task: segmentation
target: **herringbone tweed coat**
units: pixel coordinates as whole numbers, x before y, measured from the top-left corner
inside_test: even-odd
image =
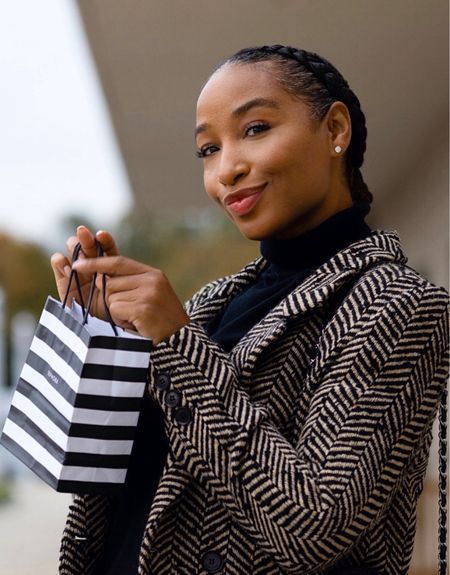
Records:
[[[347,247],[318,268],[246,335],[228,355],[208,338],[203,326],[268,264],[260,257],[237,274],[208,284],[187,304],[191,323],[153,348],[149,373],[149,390],[164,410],[171,451],[151,510],[141,548],[139,574],[193,575],[214,572],[230,575],[323,574],[334,565],[368,565],[387,575],[406,575],[413,545],[416,505],[422,487],[431,437],[431,427],[448,373],[448,293],[428,282],[407,265],[397,232],[374,230],[368,237]],[[92,574],[104,541],[112,508],[109,496],[74,496],[61,546],[60,574]],[[164,399],[168,390],[176,390],[177,407],[169,407]]]

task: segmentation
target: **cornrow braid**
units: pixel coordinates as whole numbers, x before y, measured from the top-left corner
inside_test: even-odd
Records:
[[[346,105],[349,111],[352,127],[352,136],[346,155],[346,175],[354,203],[364,203],[370,206],[373,196],[363,179],[360,169],[363,163],[367,136],[366,120],[358,99],[338,70],[328,61],[315,53],[293,47],[281,45],[272,45],[247,48],[240,50],[219,65],[238,63],[245,64],[268,61],[275,62],[275,73],[278,80],[283,87],[293,95],[306,101],[316,119],[321,121],[334,101],[341,101]]]

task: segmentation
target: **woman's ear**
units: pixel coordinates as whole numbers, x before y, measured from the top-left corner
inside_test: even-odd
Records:
[[[331,153],[335,156],[342,156],[349,146],[351,139],[351,121],[349,112],[347,106],[343,103],[339,101],[335,101],[330,107],[327,113],[326,122],[330,140]]]

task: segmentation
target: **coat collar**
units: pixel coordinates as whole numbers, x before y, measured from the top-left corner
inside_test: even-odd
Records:
[[[407,258],[402,249],[399,236],[396,231],[373,230],[367,237],[352,244],[339,252],[318,268],[272,310],[266,318],[273,316],[280,317],[292,317],[318,307],[324,302],[338,289],[358,274],[369,268],[384,262],[396,262],[402,264],[407,263]],[[198,320],[204,325],[216,314],[220,312],[236,295],[254,281],[269,262],[262,257],[258,257],[247,265],[239,272],[218,281],[203,303],[192,312],[191,319]],[[211,315],[207,314],[209,308],[211,308]],[[210,305],[213,300],[215,305]]]
[[[335,292],[341,287],[366,270],[382,263],[395,262],[403,265],[407,262],[407,258],[402,249],[398,233],[394,231],[373,230],[369,236],[350,245],[336,254],[316,270],[279,304],[280,309],[285,317],[290,317],[321,306]]]

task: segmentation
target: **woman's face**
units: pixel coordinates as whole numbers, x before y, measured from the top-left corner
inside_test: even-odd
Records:
[[[215,72],[203,89],[198,100],[196,138],[198,152],[203,162],[205,187],[207,194],[221,205],[243,234],[250,239],[281,238],[293,237],[317,225],[331,215],[351,205],[351,197],[342,171],[341,160],[333,148],[339,144],[344,150],[348,142],[338,138],[342,130],[330,112],[320,123],[312,119],[310,111],[306,104],[290,95],[276,80],[267,63],[249,65],[229,64]],[[350,128],[347,124],[347,141]],[[337,115],[342,114],[337,106]]]

